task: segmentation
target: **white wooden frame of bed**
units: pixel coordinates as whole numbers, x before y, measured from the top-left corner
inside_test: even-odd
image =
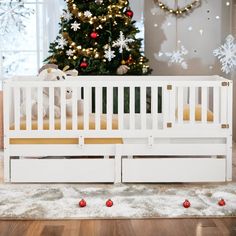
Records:
[[[131,76],[127,77],[111,76],[86,76],[82,77],[72,77],[65,81],[50,82],[46,81],[40,81],[35,77],[14,78],[4,81],[4,174],[5,182],[195,182],[228,181],[232,180],[232,81],[216,76],[176,76],[171,77],[159,76]],[[54,130],[54,87],[59,87],[63,95],[67,86],[73,88],[72,106],[73,112],[72,130],[66,130],[65,96],[61,97],[61,130]],[[78,138],[80,143],[67,145],[49,144],[45,145],[39,144],[10,144],[10,138]],[[43,130],[42,105],[42,93],[44,86],[49,88],[50,103],[49,130]],[[37,89],[38,103],[38,130],[31,130],[31,89]],[[100,121],[102,98],[102,88],[107,88],[107,130],[100,129]],[[81,99],[81,87],[84,91],[84,123],[83,130],[77,130],[77,99]],[[84,138],[118,138],[119,136],[124,140],[124,144],[84,144]],[[118,129],[112,131],[113,97],[113,88],[118,88]],[[22,88],[26,95],[26,130],[20,130],[20,101]],[[91,88],[95,88],[95,130],[89,130],[89,115],[91,111]],[[125,86],[129,91],[130,95],[129,104],[129,114],[124,114],[124,90]],[[135,114],[135,87],[140,88],[140,114]],[[194,116],[195,106],[200,103],[202,108],[202,121],[196,121]],[[183,106],[188,103],[190,107],[190,121],[183,121]],[[151,96],[151,114],[146,113],[146,99],[147,87]],[[159,119],[158,106],[158,88],[161,89],[162,105],[162,120]],[[207,122],[207,109],[211,109],[214,114],[213,122]],[[38,157],[43,156],[58,156],[54,159],[46,158],[18,158],[24,156]],[[124,126],[124,118],[128,116],[128,128]],[[65,156],[72,156],[84,158],[59,158]],[[14,130],[9,129],[12,122],[14,123]],[[102,158],[91,158],[94,156],[102,156]],[[139,127],[135,121],[137,115]]]

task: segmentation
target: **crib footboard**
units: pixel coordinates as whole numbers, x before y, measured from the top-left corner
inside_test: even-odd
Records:
[[[86,76],[82,77],[71,77],[64,81],[39,81],[37,77],[11,79],[4,82],[4,178],[6,182],[143,182],[197,182],[228,181],[232,180],[232,81],[216,76],[171,76],[167,77],[149,76]],[[69,101],[66,95],[69,87],[72,95]],[[58,158],[46,158],[54,155]],[[47,92],[45,99],[45,88]]]

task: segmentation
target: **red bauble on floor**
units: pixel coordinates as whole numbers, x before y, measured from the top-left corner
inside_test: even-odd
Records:
[[[79,206],[81,207],[85,207],[86,205],[86,201],[83,199],[82,198],[79,202]]]
[[[218,203],[219,206],[225,206],[226,204],[225,200],[224,199],[220,199]]]
[[[108,207],[112,207],[113,205],[113,201],[110,199],[109,198],[106,202],[106,206]]]
[[[191,205],[189,201],[189,200],[186,199],[183,203],[183,207],[185,208],[189,208]]]

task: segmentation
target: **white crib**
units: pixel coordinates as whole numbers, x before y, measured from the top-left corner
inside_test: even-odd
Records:
[[[111,76],[85,76],[69,78],[65,81],[39,81],[37,77],[19,77],[4,81],[4,172],[5,182],[105,182],[109,183],[118,182],[197,182],[228,181],[232,180],[232,81],[216,76],[169,76],[131,76],[127,77]],[[73,90],[71,127],[67,128],[65,89],[70,86]],[[42,94],[45,87],[49,87],[49,110],[48,127],[43,126],[45,121],[42,115]],[[54,88],[59,88],[61,92],[61,117],[59,121],[54,119]],[[32,120],[31,107],[32,93],[38,97],[38,120]],[[26,102],[26,110],[25,125],[23,128],[20,113],[21,100],[24,95]],[[77,116],[78,109],[77,100],[82,98],[84,102],[84,112],[82,117]],[[201,120],[195,120],[195,112],[200,103],[201,115]],[[189,119],[183,118],[187,103],[189,111]],[[214,120],[208,120],[208,110],[212,111]],[[68,144],[67,139],[79,140]],[[117,112],[114,112],[114,103],[116,103]],[[123,141],[107,142],[111,139]],[[61,142],[50,142],[55,139]],[[44,156],[54,156],[49,158]]]

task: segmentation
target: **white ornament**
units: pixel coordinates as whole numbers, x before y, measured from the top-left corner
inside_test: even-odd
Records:
[[[115,56],[115,51],[111,50],[111,49],[110,45],[107,50],[103,51],[105,52],[104,57],[105,58],[110,62],[116,55]]]
[[[117,74],[120,75],[126,74],[130,68],[128,66],[124,65],[120,65],[117,69]]]
[[[129,46],[128,48],[128,43],[130,43],[134,41],[133,39],[129,38],[125,38],[123,33],[124,32],[120,31],[120,38],[115,41],[114,41],[112,46],[115,47],[119,47],[119,52],[122,53],[124,48],[125,49],[128,51],[130,51]]]
[[[71,24],[71,29],[73,29],[74,31],[78,31],[76,30],[80,29],[80,23],[77,23],[75,20],[75,22]]]
[[[72,19],[72,14],[71,13],[67,11],[63,11],[62,17],[66,20],[68,21]]]
[[[180,64],[183,69],[187,69],[188,67],[187,63],[184,58],[184,56],[188,54],[188,52],[183,45],[182,47],[181,45],[181,49],[179,50],[174,51],[172,52],[168,52],[164,54],[168,57],[169,57],[168,67],[169,66],[171,66],[173,64]]]
[[[97,4],[99,4],[103,3],[103,0],[95,0],[96,5]]]
[[[213,51],[214,56],[216,56],[220,61],[222,65],[221,70],[227,74],[228,74],[234,70],[236,69],[236,46],[235,39],[232,35],[228,35],[226,38],[225,43],[223,44],[218,48]]]
[[[85,11],[84,14],[85,17],[90,18],[92,15],[93,14],[89,11]]]
[[[57,45],[58,44],[57,48],[64,49],[64,48],[68,43],[63,37],[62,35],[59,35],[58,39],[56,41]]]
[[[69,56],[73,56],[73,50],[70,49],[66,51],[66,55]]]

